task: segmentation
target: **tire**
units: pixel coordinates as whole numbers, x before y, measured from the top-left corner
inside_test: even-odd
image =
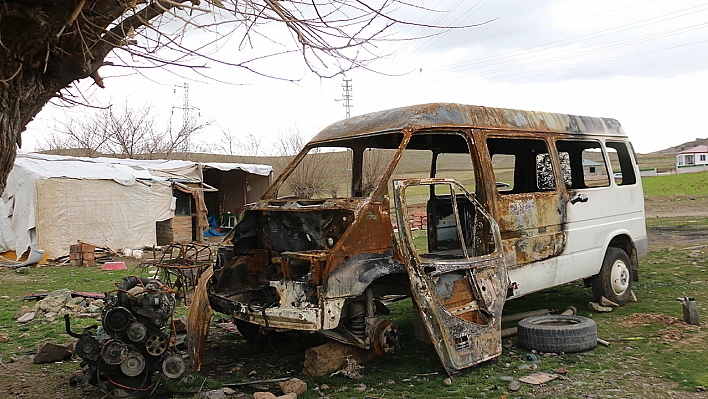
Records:
[[[594,348],[597,344],[597,327],[594,321],[586,317],[570,315],[545,315],[525,318],[520,321],[517,328],[519,346],[530,350],[534,349],[545,353],[566,353],[581,352]]]
[[[602,296],[621,306],[627,303],[631,295],[632,287],[632,281],[631,264],[628,256],[626,252],[616,247],[609,247],[607,251],[599,274],[593,277],[591,282],[593,295],[598,302]]]

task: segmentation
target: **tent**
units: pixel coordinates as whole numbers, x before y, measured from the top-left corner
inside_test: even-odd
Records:
[[[108,158],[87,158],[32,154],[18,154],[0,201],[0,252],[13,251],[19,255],[31,248],[44,249],[50,258],[68,254],[70,245],[80,240],[115,249],[151,246],[157,243],[156,224],[175,218],[177,203],[174,192],[175,188],[199,194],[219,189],[203,183],[203,168],[244,174],[243,182],[233,179],[224,181],[222,185],[232,191],[234,187],[249,187],[249,181],[254,181],[256,187],[268,186],[272,178],[272,167],[264,165],[232,164],[213,164],[219,167],[187,161],[150,161]],[[219,206],[221,195],[212,206]],[[247,197],[236,198],[237,204]],[[209,212],[205,204],[201,212]],[[191,221],[194,214],[186,217]]]

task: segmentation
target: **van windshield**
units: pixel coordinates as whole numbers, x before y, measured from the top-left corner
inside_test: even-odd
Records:
[[[287,176],[278,189],[277,198],[316,199],[353,198],[363,198],[369,196],[378,185],[390,165],[395,154],[402,141],[403,135],[398,132],[378,135],[354,138],[310,147],[290,171],[286,170]]]
[[[404,151],[392,174],[397,178],[430,177],[434,153],[437,171],[449,177],[454,177],[463,182],[468,189],[474,191],[474,174],[470,174],[470,157],[467,142],[459,132],[441,131],[422,131],[414,133],[405,149],[399,149],[404,136],[401,132],[385,133],[334,141],[309,147],[305,153],[291,170],[285,170],[286,177],[278,187],[277,198],[317,199],[348,198],[364,198],[372,194],[390,168],[395,155],[398,150]],[[451,165],[455,165],[455,172],[450,172]],[[463,170],[463,175],[458,176],[459,169]],[[460,164],[468,166],[461,169]]]

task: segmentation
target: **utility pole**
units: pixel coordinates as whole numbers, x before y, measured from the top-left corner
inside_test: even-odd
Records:
[[[352,102],[353,98],[352,90],[352,79],[348,79],[344,78],[343,80],[342,89],[343,89],[342,98],[338,99],[335,99],[335,101],[343,101],[343,105],[345,109],[346,118],[350,118],[350,110],[353,106]]]

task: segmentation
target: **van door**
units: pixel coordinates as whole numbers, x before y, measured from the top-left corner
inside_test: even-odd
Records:
[[[561,254],[565,247],[566,237],[563,227],[566,215],[564,193],[557,188],[555,169],[548,143],[543,138],[517,135],[513,137],[507,136],[497,137],[491,136],[486,139],[487,147],[494,172],[495,188],[492,198],[495,217],[499,224],[507,266],[511,268],[547,259]],[[563,270],[555,269],[541,279],[523,282],[527,286],[519,286],[520,292],[530,292],[537,289],[555,285],[566,281]]]
[[[458,182],[452,179],[426,178],[424,179],[393,180],[395,206],[399,230],[399,236],[411,285],[411,292],[429,336],[448,374],[452,375],[467,367],[498,357],[501,353],[501,315],[506,296],[508,281],[506,268],[501,252],[501,240],[497,224],[469,192]],[[445,197],[449,203],[450,215],[441,220],[440,225],[417,230],[415,239],[407,211],[406,194],[416,195],[425,190],[431,193],[448,193],[448,196],[436,195],[437,206],[441,207]],[[437,228],[441,229],[440,234],[446,237],[445,246],[428,252],[426,248],[427,240],[420,239],[426,232]],[[416,248],[415,240],[420,243],[421,249]]]
[[[630,288],[632,272],[636,272],[636,257],[631,245],[636,241],[646,236],[644,221],[643,194],[641,183],[637,176],[628,146],[622,141],[606,141],[604,151],[600,140],[565,138],[556,141],[564,183],[569,199],[567,206],[567,252],[575,256],[574,267],[568,271],[570,279],[578,279],[597,274],[600,270],[608,243],[612,240],[617,239],[613,244],[622,248],[632,260],[633,271],[624,266],[616,272],[612,284],[614,292],[603,295],[614,301],[626,299],[630,294],[623,292]]]

